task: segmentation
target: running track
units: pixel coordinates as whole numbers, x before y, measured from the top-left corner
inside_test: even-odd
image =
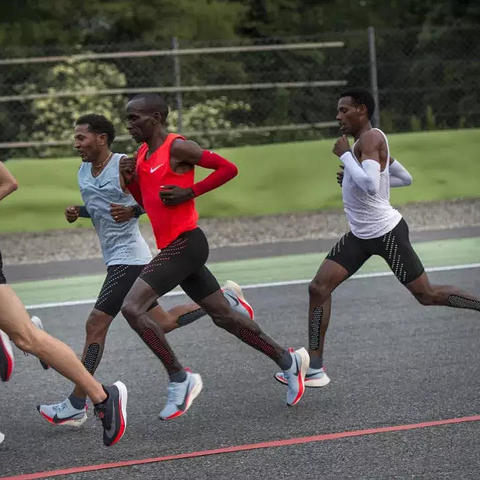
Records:
[[[308,390],[298,407],[288,408],[284,405],[285,388],[273,381],[274,364],[213,326],[207,318],[174,333],[169,338],[183,362],[202,373],[205,388],[186,416],[166,424],[156,418],[165,398],[166,376],[120,316],[113,325],[98,377],[104,381],[122,379],[129,388],[129,426],[122,442],[108,450],[101,445],[101,427],[92,418],[80,429],[54,428],[41,421],[33,406],[37,403],[61,400],[70,388],[56,372],[41,370],[36,359],[16,353],[16,373],[8,384],[2,385],[1,430],[8,435],[0,450],[0,478],[51,478],[53,472],[63,473],[55,478],[78,479],[195,478],[243,479],[252,478],[476,478],[480,477],[479,424],[480,402],[478,397],[480,314],[468,311],[419,306],[391,276],[350,280],[335,293],[333,317],[327,345],[327,367],[333,383],[321,390]],[[294,285],[248,290],[248,297],[256,308],[257,319],[266,331],[283,343],[297,347],[305,344],[306,285]],[[80,352],[82,345],[84,320],[90,305],[34,312],[43,317],[46,327]],[[431,273],[434,282],[458,284],[471,291],[480,291],[480,268]],[[167,298],[167,305],[177,304],[182,297]],[[33,476],[19,476],[38,472],[52,472]],[[94,468],[89,472],[77,467]]]

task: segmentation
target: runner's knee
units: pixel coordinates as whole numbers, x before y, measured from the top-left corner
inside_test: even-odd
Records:
[[[140,317],[143,312],[133,300],[126,299],[122,306],[121,311],[123,315],[131,327],[136,330],[140,330]]]
[[[96,338],[100,336],[105,336],[112,320],[112,317],[102,312],[100,312],[93,310],[90,314],[87,320],[86,325],[86,333],[89,338],[95,337]]]
[[[435,304],[433,292],[427,291],[418,291],[416,292],[412,292],[417,301],[422,305],[426,306],[433,305]]]
[[[213,321],[215,325],[221,328],[226,329],[235,322],[235,313],[228,305],[222,306],[224,305],[216,307],[212,312],[212,310],[208,312]]]
[[[322,303],[328,297],[331,292],[331,290],[328,285],[319,281],[315,279],[310,282],[308,289],[310,298],[315,298]]]
[[[32,328],[21,332],[15,332],[10,335],[11,341],[21,350],[28,353],[35,353],[38,347],[39,343],[38,335],[36,330]]]

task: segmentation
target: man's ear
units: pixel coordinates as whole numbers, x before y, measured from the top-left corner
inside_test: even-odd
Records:
[[[106,145],[108,142],[108,138],[107,134],[101,133],[98,137],[100,145]]]
[[[156,124],[157,123],[162,123],[162,117],[160,113],[161,112],[154,112],[153,115],[153,119],[154,119],[152,123]]]
[[[358,104],[356,108],[357,108],[357,112],[358,110],[359,112],[364,114],[368,113],[367,110],[367,109],[366,105],[362,104]]]

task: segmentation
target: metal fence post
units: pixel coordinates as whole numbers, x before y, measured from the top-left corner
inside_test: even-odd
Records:
[[[178,90],[176,93],[176,102],[178,114],[178,119],[177,132],[180,133],[182,132],[182,112],[183,108],[182,93]],[[174,53],[173,58],[174,67],[175,87],[179,88],[181,86],[180,63],[179,56]],[[179,49],[179,45],[177,37],[172,37],[172,50],[176,51]]]
[[[370,74],[370,86],[372,94],[374,98],[375,104],[375,109],[374,114],[371,120],[374,127],[379,127],[380,123],[380,118],[379,109],[380,109],[378,92],[377,71],[376,49],[375,42],[375,30],[373,26],[369,26],[368,29],[369,56]]]

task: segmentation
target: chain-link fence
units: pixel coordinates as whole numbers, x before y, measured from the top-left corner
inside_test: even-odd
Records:
[[[368,87],[376,93],[380,106],[380,126],[388,132],[446,128],[480,127],[480,94],[475,87],[480,74],[480,29],[433,28],[429,30],[362,31],[324,34],[315,36],[273,39],[232,44],[221,42],[182,44],[173,39],[170,45],[157,46],[136,44],[82,47],[81,51],[54,49],[39,51],[12,50],[0,52],[0,157],[6,157],[71,155],[73,121],[81,114],[93,112],[105,114],[117,127],[116,150],[132,151],[135,147],[125,131],[124,108],[128,99],[139,92],[157,92],[165,96],[170,106],[169,124],[172,130],[180,131],[206,147],[215,147],[315,139],[336,134],[336,97],[341,90],[351,87]]]

